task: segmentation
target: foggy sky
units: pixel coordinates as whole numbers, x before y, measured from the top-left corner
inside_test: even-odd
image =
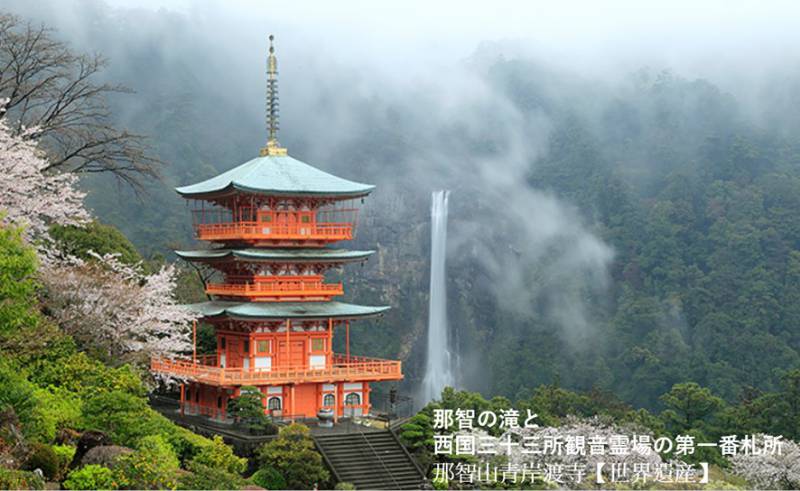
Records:
[[[429,1],[375,2],[364,1],[310,2],[248,0],[230,1],[110,0],[109,5],[124,8],[167,9],[189,16],[197,23],[219,26],[208,34],[236,40],[273,31],[285,46],[300,44],[322,56],[345,63],[363,63],[394,75],[432,69],[428,64],[447,64],[470,56],[482,41],[500,42],[510,54],[521,53],[535,54],[596,75],[618,65],[637,66],[645,63],[672,67],[679,71],[692,71],[695,76],[712,78],[719,70],[733,68],[760,70],[788,60],[798,61],[800,3],[789,1],[671,1],[651,2],[629,1],[580,2],[466,1]]]

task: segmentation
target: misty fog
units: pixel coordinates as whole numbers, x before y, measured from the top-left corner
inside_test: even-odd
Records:
[[[647,121],[658,121],[664,109],[646,95],[677,80],[714,102],[682,98],[668,109],[687,118],[674,121],[688,148],[697,146],[706,128],[719,121],[793,136],[800,128],[800,32],[796,27],[800,6],[793,2],[616,3],[462,2],[318,2],[295,5],[291,2],[44,1],[6,0],[0,8],[54,27],[77,51],[100,52],[111,60],[104,77],[137,91],[112,100],[119,121],[147,135],[167,165],[162,183],[153,183],[154,197],[140,201],[120,190],[125,199],[110,199],[92,190],[116,185],[104,178],[86,180],[90,203],[102,220],[120,226],[146,254],[167,254],[175,245],[190,243],[188,213],[170,187],[196,182],[250,159],[264,143],[265,60],[268,34],[275,34],[280,76],[281,141],[291,155],[331,173],[379,186],[367,203],[357,245],[382,251],[369,265],[371,278],[403,268],[420,274],[403,286],[426,285],[429,195],[433,189],[451,189],[449,248],[451,325],[463,363],[462,385],[480,390],[492,384],[480,366],[490,352],[481,344],[492,340],[481,325],[514,333],[542,323],[557,327],[562,349],[577,351],[613,343],[604,333],[613,264],[619,252],[605,239],[596,214],[573,196],[537,183],[536,170],[543,160],[558,169],[556,128],[572,128],[600,146],[610,141],[627,152],[587,153],[585,179],[592,179],[592,166],[605,165],[641,195],[651,193],[654,179],[688,163],[693,156],[679,148],[666,149],[670,156],[625,139],[656,140],[661,129]],[[423,321],[412,306],[396,305],[380,328],[399,331],[401,342],[396,348],[410,363],[409,384],[418,383]],[[677,311],[666,327],[681,329],[682,313]],[[630,123],[631,134],[613,133]],[[550,372],[536,376],[547,382]]]

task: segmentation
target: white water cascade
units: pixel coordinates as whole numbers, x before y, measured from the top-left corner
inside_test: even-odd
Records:
[[[446,250],[448,203],[449,191],[444,190],[432,192],[431,221],[432,228],[431,239],[431,260],[427,356],[426,369],[421,389],[421,399],[420,403],[425,404],[431,400],[439,398],[444,387],[454,385],[453,363],[448,336],[448,331],[446,301]]]

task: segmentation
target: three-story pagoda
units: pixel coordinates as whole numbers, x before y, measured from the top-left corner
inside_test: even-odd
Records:
[[[270,42],[268,65],[267,102],[268,140],[259,157],[203,182],[175,189],[180,195],[196,204],[193,214],[196,238],[213,244],[209,249],[175,252],[179,257],[217,271],[218,280],[205,282],[206,292],[213,300],[189,306],[216,329],[216,353],[183,359],[154,358],[151,363],[152,371],[185,380],[181,387],[181,411],[225,420],[227,403],[238,395],[242,386],[257,386],[262,393],[266,414],[293,418],[314,417],[322,409],[331,410],[336,417],[361,415],[370,412],[370,382],[402,379],[401,362],[350,355],[349,321],[378,316],[390,308],[355,305],[333,300],[344,293],[342,283],[325,283],[324,273],[331,268],[363,261],[375,251],[356,251],[329,247],[332,243],[353,239],[358,205],[375,187],[339,178],[290,157],[278,142],[277,60]],[[336,328],[345,330],[345,353],[333,352],[333,336]]]

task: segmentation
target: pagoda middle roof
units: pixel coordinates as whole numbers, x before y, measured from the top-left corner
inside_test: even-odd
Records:
[[[363,306],[333,301],[321,302],[248,302],[211,301],[196,304],[186,305],[190,310],[205,317],[227,317],[244,320],[291,319],[322,319],[331,317],[344,319],[365,318],[378,316],[391,308],[387,306]]]
[[[329,263],[335,263],[355,261],[367,258],[376,251],[370,250],[362,251],[358,250],[354,251],[343,249],[323,248],[254,248],[232,249],[219,249],[175,251],[176,255],[189,261],[214,262],[239,259],[249,261],[257,261],[281,263],[285,262],[294,263],[298,262]]]
[[[308,196],[354,198],[367,195],[374,189],[373,185],[364,184],[337,177],[291,157],[287,156],[261,156],[204,181],[194,184],[175,188],[183,197],[201,199],[218,197],[233,194],[237,191],[269,195]]]

